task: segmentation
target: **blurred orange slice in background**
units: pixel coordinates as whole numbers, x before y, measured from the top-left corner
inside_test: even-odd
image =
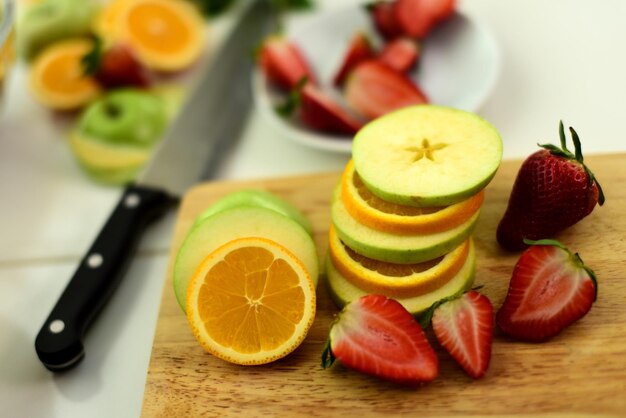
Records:
[[[85,75],[81,61],[82,57],[93,48],[93,43],[90,39],[76,38],[54,43],[39,54],[33,63],[30,72],[30,87],[33,94],[41,103],[51,108],[59,110],[71,110],[79,108],[87,104],[101,94],[101,88],[94,78]]]
[[[204,30],[205,26],[203,18],[198,9],[189,2],[184,0],[115,0],[104,7],[94,22],[95,30],[101,37],[110,42],[123,42],[131,46],[141,61],[148,67],[154,70],[166,72],[175,72],[186,68],[193,64],[201,55],[205,42]]]
[[[222,359],[233,363],[247,365],[268,363],[283,357],[297,348],[304,339],[314,320],[316,309],[316,300],[314,283],[301,261],[282,245],[265,238],[252,237],[235,239],[209,254],[197,269],[188,288],[186,310],[189,323],[196,338],[207,351]]]

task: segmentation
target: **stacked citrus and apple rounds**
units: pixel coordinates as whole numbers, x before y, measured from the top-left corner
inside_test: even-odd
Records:
[[[471,236],[484,198],[484,188],[494,176],[502,157],[502,142],[499,133],[486,121],[474,114],[451,108],[429,105],[418,105],[392,112],[368,124],[356,134],[353,144],[353,159],[348,163],[332,198],[332,222],[329,235],[329,249],[326,268],[330,292],[337,305],[342,306],[366,294],[377,293],[396,299],[412,314],[417,315],[439,300],[460,293],[472,285],[475,269],[475,251]]]

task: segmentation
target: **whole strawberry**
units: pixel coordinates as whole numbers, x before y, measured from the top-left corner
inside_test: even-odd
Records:
[[[548,340],[558,334],[564,329],[587,314],[597,297],[597,279],[595,273],[584,264],[578,253],[573,253],[557,241],[551,240],[527,241],[532,246],[523,252],[514,269],[505,300],[496,315],[496,323],[504,333],[518,340],[537,342]]]
[[[86,74],[93,75],[102,86],[107,89],[112,89],[126,86],[133,87],[146,88],[150,86],[151,82],[150,76],[146,67],[141,63],[132,50],[131,47],[125,44],[116,44],[104,49],[101,39],[95,38],[93,49],[83,57],[82,61],[84,68]]]
[[[497,240],[502,247],[509,250],[520,250],[527,247],[523,238],[534,240],[552,237],[558,232],[573,225],[591,213],[596,204],[603,205],[604,195],[600,186],[593,174],[583,162],[580,140],[573,128],[569,128],[575,148],[574,154],[566,146],[566,140],[562,121],[559,127],[561,148],[551,144],[540,145],[543,149],[532,154],[524,162],[519,171],[510,196],[507,209],[497,228]]]

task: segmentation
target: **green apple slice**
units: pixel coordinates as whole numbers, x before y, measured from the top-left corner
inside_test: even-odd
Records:
[[[412,315],[416,316],[422,313],[426,310],[434,303],[444,298],[459,294],[470,288],[473,283],[475,275],[476,265],[475,246],[471,240],[468,258],[457,274],[449,281],[441,287],[428,294],[406,298],[396,298]],[[326,270],[327,284],[331,298],[339,308],[343,308],[346,304],[358,298],[367,294],[367,292],[362,290],[354,285],[339,273],[333,264],[329,256],[326,259]]]
[[[434,259],[451,251],[468,238],[473,231],[480,213],[480,209],[468,220],[460,225],[446,231],[426,235],[422,234],[403,235],[377,230],[364,225],[351,216],[347,210],[340,195],[341,191],[339,187],[335,187],[331,208],[332,221],[341,240],[354,251],[367,257],[382,261],[401,264],[418,263]]]
[[[182,309],[185,310],[188,285],[196,269],[207,255],[221,246],[234,239],[248,237],[259,237],[269,239],[280,244],[292,252],[297,258],[301,260],[316,285],[319,273],[319,262],[315,245],[313,239],[302,226],[293,220],[273,210],[261,207],[240,206],[216,213],[195,225],[185,238],[177,254],[173,270],[173,284],[176,297]]]
[[[394,111],[369,123],[356,134],[352,149],[355,169],[371,192],[385,200],[399,204],[417,206],[445,206],[460,202],[475,194],[487,185],[494,176],[502,158],[502,140],[496,129],[482,118],[475,114],[451,108],[431,105],[417,105]]]
[[[290,203],[271,193],[264,190],[256,189],[246,189],[239,191],[233,192],[226,195],[214,203],[197,217],[195,224],[199,223],[208,217],[228,209],[235,207],[244,206],[261,207],[273,210],[296,221],[311,235],[313,233],[311,224],[305,216],[296,208]]]

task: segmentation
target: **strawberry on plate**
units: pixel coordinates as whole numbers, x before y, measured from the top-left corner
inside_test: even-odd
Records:
[[[425,38],[437,25],[444,21],[454,13],[456,6],[456,0],[396,0],[393,4],[393,14],[404,34],[410,37],[421,40]]]
[[[514,269],[505,300],[496,315],[496,323],[504,333],[518,340],[537,342],[545,341],[557,335],[564,329],[588,313],[597,296],[597,279],[595,273],[584,264],[578,253],[573,253],[557,241],[551,240],[527,241],[532,246],[523,252]]]
[[[394,70],[385,64],[377,60],[368,60],[357,65],[347,78],[344,93],[348,106],[356,112],[371,120],[399,108],[416,104],[423,104],[428,102],[426,95],[404,74]]]
[[[420,54],[420,46],[415,40],[404,37],[400,37],[388,42],[383,48],[377,58],[379,60],[395,70],[402,73],[409,71],[414,66],[418,59]]]
[[[82,63],[86,74],[93,75],[98,82],[105,88],[110,89],[127,86],[138,87],[149,87],[151,83],[149,72],[145,66],[141,63],[129,45],[119,43],[103,50],[102,42],[99,38],[95,38],[93,49],[82,58]]]
[[[393,382],[410,385],[415,385],[432,381],[437,377],[439,369],[438,359],[419,324],[413,317],[399,302],[381,295],[366,295],[346,305],[331,327],[329,339],[322,354],[322,366],[326,368],[331,366],[336,359],[349,368]]]
[[[335,86],[341,86],[349,73],[357,64],[366,60],[374,56],[374,52],[370,42],[366,34],[362,32],[358,32],[353,35],[350,41],[346,52],[343,57],[341,64],[333,80]]]
[[[432,307],[432,325],[435,336],[441,345],[471,378],[477,379],[483,377],[487,370],[490,362],[493,337],[493,307],[488,298],[474,289],[461,296],[439,302]]]
[[[375,28],[380,35],[386,40],[390,40],[402,35],[402,30],[399,24],[396,20],[393,8],[393,2],[387,1],[375,1],[366,6]]]
[[[526,248],[524,238],[535,240],[552,237],[557,233],[573,225],[591,213],[596,204],[602,205],[605,199],[601,187],[593,174],[584,163],[580,141],[574,129],[570,127],[571,134],[575,149],[573,154],[567,147],[563,125],[561,121],[559,128],[561,147],[549,144],[541,145],[542,149],[529,156],[522,165],[515,180],[506,211],[497,228],[497,240],[502,247],[509,250],[520,250]]]
[[[354,117],[345,109],[331,96],[320,88],[307,82],[305,78],[292,91],[287,101],[276,110],[283,116],[288,116],[297,111],[297,115],[304,124],[317,131],[347,135],[353,135],[362,127],[362,123]]]
[[[271,84],[279,88],[290,90],[296,87],[299,82],[305,78],[311,83],[316,84],[316,79],[313,71],[300,48],[292,41],[285,37],[280,35],[272,35],[265,39],[261,45],[258,56],[258,63],[263,73]]]

